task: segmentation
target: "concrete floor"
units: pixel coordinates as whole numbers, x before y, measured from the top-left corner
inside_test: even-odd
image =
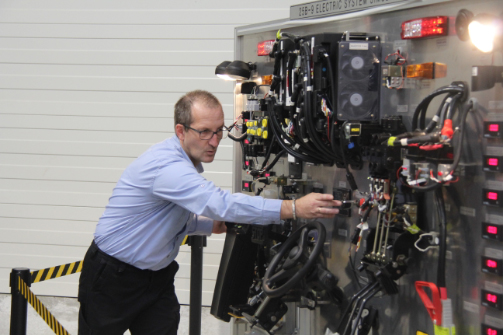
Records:
[[[70,334],[77,335],[78,327],[78,313],[79,305],[78,301],[74,298],[47,297],[41,296],[40,300],[56,318]],[[202,312],[202,329],[201,333],[205,335],[226,335],[230,334],[230,324],[218,320],[211,315],[209,307],[203,307]],[[45,322],[32,307],[28,305],[27,335],[50,335],[54,333]],[[11,299],[10,294],[0,294],[0,334],[10,334],[10,321]],[[181,305],[181,318],[178,335],[187,335],[189,327],[189,306]],[[124,334],[130,334],[129,331]]]

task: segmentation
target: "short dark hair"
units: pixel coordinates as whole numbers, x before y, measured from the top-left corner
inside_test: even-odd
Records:
[[[180,124],[188,126],[192,123],[192,105],[196,102],[202,103],[205,107],[212,108],[222,108],[222,106],[218,99],[211,93],[203,90],[195,90],[187,93],[178,100],[174,107],[174,117],[175,125]]]

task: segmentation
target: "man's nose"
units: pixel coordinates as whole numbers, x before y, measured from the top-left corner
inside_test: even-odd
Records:
[[[210,138],[209,143],[210,145],[215,147],[219,145],[220,140],[217,135],[216,133],[213,133],[212,137]]]

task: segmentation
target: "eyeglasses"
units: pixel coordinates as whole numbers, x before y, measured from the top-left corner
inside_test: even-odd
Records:
[[[183,125],[184,127],[199,133],[199,138],[202,140],[209,140],[216,134],[217,137],[220,141],[220,139],[224,139],[227,137],[228,133],[228,128],[224,126],[216,131],[214,132],[210,130],[204,130],[202,131],[198,130],[186,125]]]

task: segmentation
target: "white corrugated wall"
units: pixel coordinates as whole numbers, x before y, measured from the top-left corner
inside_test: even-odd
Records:
[[[273,1],[121,0],[44,0],[1,0],[0,5],[0,293],[9,293],[9,273],[13,267],[25,267],[35,270],[81,260],[92,240],[92,233],[116,182],[125,167],[151,145],[173,135],[173,105],[180,96],[193,89],[206,89],[216,94],[223,104],[227,123],[232,121],[233,85],[214,77],[215,66],[223,60],[233,60],[234,27],[288,17],[289,6],[299,2],[288,0]],[[215,162],[205,166],[205,176],[226,190],[232,187],[232,143],[228,140],[221,143]],[[217,235],[209,238],[204,258],[203,304],[210,305],[224,237]],[[76,297],[79,275],[72,275],[32,285],[35,294]],[[177,259],[181,266],[175,282],[180,303],[187,304],[189,300],[190,248],[184,246]]]

